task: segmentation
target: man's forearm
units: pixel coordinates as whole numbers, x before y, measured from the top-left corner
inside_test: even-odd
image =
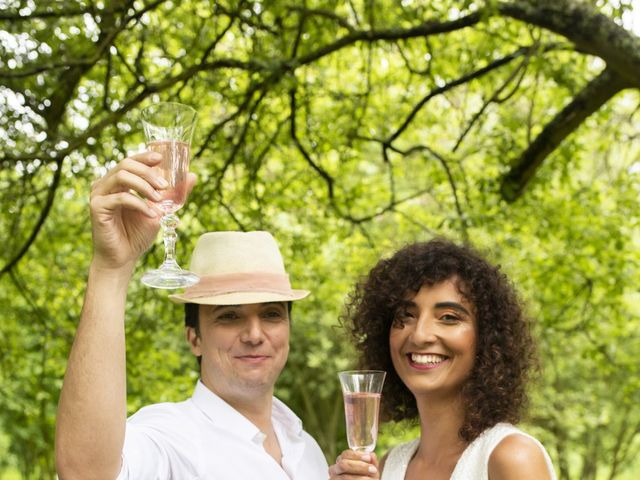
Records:
[[[125,269],[116,271],[100,270],[94,263],[90,269],[88,284],[79,325],[71,351],[60,398],[57,421],[56,440],[56,459],[59,475],[64,479],[115,478],[119,470],[124,439],[126,416],[126,373],[124,315],[127,287],[131,272]]]

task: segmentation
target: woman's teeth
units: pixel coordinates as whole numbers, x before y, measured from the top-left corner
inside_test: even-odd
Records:
[[[421,354],[411,353],[410,358],[413,363],[426,365],[429,364],[431,365],[440,363],[448,358],[440,355],[428,354]]]

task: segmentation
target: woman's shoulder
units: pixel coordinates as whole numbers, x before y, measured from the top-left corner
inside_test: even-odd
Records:
[[[499,423],[486,430],[469,445],[456,465],[452,479],[467,479],[473,474],[473,478],[497,480],[514,479],[522,480],[529,479],[550,479],[555,480],[552,463],[542,444],[536,439],[513,425],[506,423]],[[524,472],[533,472],[531,477],[524,477]],[[530,466],[528,458],[535,460]],[[532,467],[542,465],[542,469]]]
[[[488,432],[493,438],[493,442],[488,463],[489,478],[497,480],[516,478],[520,480],[535,479],[555,479],[549,456],[541,442],[534,437],[514,426],[509,424],[498,424]]]
[[[504,437],[494,448],[489,458],[488,469],[489,477],[493,480],[513,479],[526,480],[551,479],[545,453],[540,442],[523,432],[515,432]]]

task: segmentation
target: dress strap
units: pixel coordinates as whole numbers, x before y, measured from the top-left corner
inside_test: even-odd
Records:
[[[385,462],[381,480],[404,480],[408,465],[415,453],[419,444],[419,438],[399,445],[391,449],[388,454]]]

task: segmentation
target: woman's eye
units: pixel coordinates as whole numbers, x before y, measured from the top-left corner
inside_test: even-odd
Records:
[[[459,321],[460,319],[457,315],[451,314],[445,314],[441,316],[441,320],[448,323],[451,323]]]

